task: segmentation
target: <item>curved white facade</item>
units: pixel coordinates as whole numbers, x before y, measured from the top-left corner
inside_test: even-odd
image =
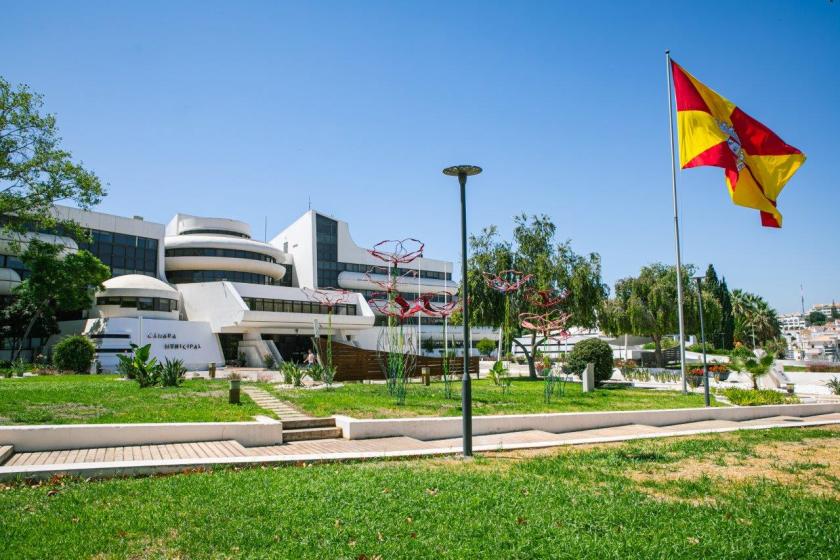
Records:
[[[0,268],[0,295],[11,295],[13,289],[21,283],[21,279],[19,275],[15,270],[7,268]]]
[[[219,278],[234,281],[249,281],[266,284],[279,284],[288,271],[282,263],[291,263],[291,257],[273,245],[250,239],[250,226],[240,221],[218,218],[207,218],[178,214],[167,227],[168,235],[165,239],[165,270],[170,281],[177,284],[205,281],[206,276],[225,276],[226,272],[232,273],[230,278]]]
[[[139,317],[175,320],[179,319],[180,295],[176,289],[157,279],[142,275],[125,275],[112,278],[103,283],[103,289],[96,293],[91,315],[102,318],[135,318]]]

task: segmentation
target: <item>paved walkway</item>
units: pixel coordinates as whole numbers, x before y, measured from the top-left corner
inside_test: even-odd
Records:
[[[275,413],[282,421],[295,420],[306,420],[312,418],[296,409],[289,403],[278,399],[269,393],[259,388],[243,384],[240,389],[249,396],[259,406]]]
[[[235,441],[217,441],[88,449],[14,453],[0,468],[0,478],[20,477],[44,478],[57,474],[70,474],[80,476],[108,476],[162,472],[176,472],[184,469],[210,467],[218,465],[271,464],[454,454],[461,452],[461,438],[424,441],[408,437],[390,437],[363,440],[329,439],[293,442],[263,447],[244,447]],[[840,424],[840,413],[802,417],[780,416],[740,422],[713,420],[662,426],[631,424],[613,427],[561,433],[553,433],[535,430],[476,436],[473,440],[475,452],[492,451],[612,442],[652,438],[780,427],[798,427]]]

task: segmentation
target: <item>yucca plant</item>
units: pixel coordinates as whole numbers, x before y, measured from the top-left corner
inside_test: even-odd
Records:
[[[317,363],[314,363],[309,367],[308,372],[309,377],[314,381],[319,382],[323,380],[324,372],[324,367]]]
[[[293,382],[294,377],[299,370],[298,364],[289,361],[285,361],[281,364],[280,368],[283,378],[284,384],[291,385]]]
[[[184,365],[183,360],[177,359],[171,360],[167,357],[161,367],[160,376],[163,387],[178,387],[183,381],[187,369]]]

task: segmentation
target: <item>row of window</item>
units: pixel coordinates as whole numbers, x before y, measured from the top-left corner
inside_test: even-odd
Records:
[[[122,308],[129,308],[150,311],[164,311],[166,312],[178,310],[178,300],[166,298],[148,297],[120,296],[105,296],[96,298],[96,306],[118,306]]]
[[[0,255],[0,268],[8,268],[14,270],[23,279],[27,278],[30,274],[28,269],[25,266],[19,257],[11,255]]]
[[[285,312],[289,313],[328,314],[329,312],[328,306],[316,302],[272,299],[260,298],[243,298],[251,311]],[[334,315],[357,315],[357,306],[354,304],[336,304],[332,311]]]
[[[92,229],[90,232],[91,240],[78,243],[80,248],[88,250],[112,270],[112,276],[118,276],[124,274],[140,274],[152,276],[156,276],[158,271],[158,239]]]
[[[276,259],[271,256],[251,251],[227,249],[215,248],[174,248],[165,250],[165,256],[170,257],[192,256],[236,258],[245,259],[258,260],[272,263],[276,263]]]
[[[249,235],[242,233],[228,230],[214,229],[195,229],[181,232],[181,235],[206,234],[221,235],[239,237],[243,238],[250,239]]]
[[[197,270],[195,271],[167,271],[166,275],[169,282],[175,284],[225,281],[257,284],[272,285],[274,282],[272,278],[265,275],[247,272],[237,271]]]

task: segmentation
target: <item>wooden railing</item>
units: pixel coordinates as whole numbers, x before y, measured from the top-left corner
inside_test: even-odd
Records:
[[[343,342],[332,341],[332,358],[333,364],[336,368],[336,381],[383,380],[385,376],[382,365],[385,356],[374,350],[363,349]],[[421,376],[421,367],[429,367],[431,376],[443,375],[443,358],[439,358],[423,356],[414,356],[415,366],[409,375],[414,377]],[[463,361],[461,357],[450,359],[450,372],[456,375],[462,374]],[[478,375],[479,367],[479,357],[470,357],[469,362],[469,372],[474,375]],[[326,356],[326,339],[322,338],[318,342],[319,351],[322,361]]]

